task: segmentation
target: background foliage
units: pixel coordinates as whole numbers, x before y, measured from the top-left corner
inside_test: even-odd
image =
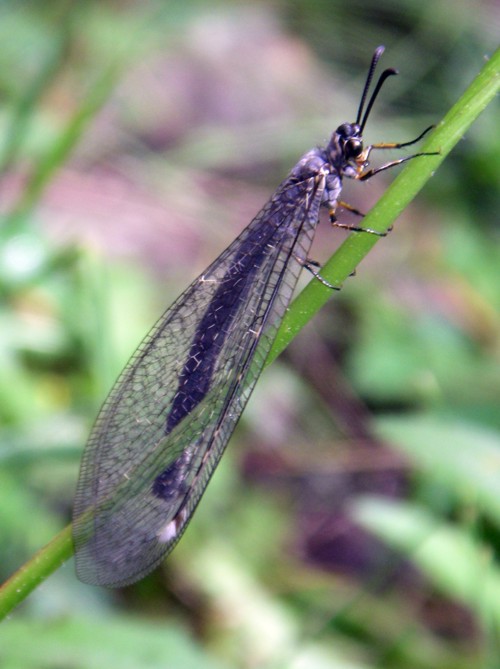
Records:
[[[207,667],[477,668],[497,666],[500,629],[500,421],[499,142],[497,110],[490,107],[385,240],[279,361],[266,371],[227,453],[185,537],[161,570],[133,587],[115,593],[79,584],[69,563],[43,585],[0,627],[0,662],[6,669],[54,666]],[[377,44],[385,44],[384,66],[397,66],[402,75],[388,84],[366,132],[367,141],[407,140],[444,114],[495,48],[500,20],[495,3],[336,0],[305,2],[284,3],[4,2],[0,5],[0,211],[0,577],[4,579],[69,521],[80,453],[96,412],[120,368],[161,311],[250,220],[303,151],[324,140],[338,123],[353,119],[370,55]],[[362,186],[349,184],[344,199],[367,211],[384,189],[384,177]],[[323,261],[343,234],[324,225],[319,228],[313,256]]]

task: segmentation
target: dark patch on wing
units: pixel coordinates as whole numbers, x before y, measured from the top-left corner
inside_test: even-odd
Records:
[[[155,480],[152,487],[152,491],[154,495],[166,501],[172,500],[172,499],[187,492],[184,482],[185,478],[186,466],[188,459],[185,453],[167,467]]]
[[[215,364],[244,298],[253,283],[252,279],[259,270],[267,252],[266,237],[270,239],[277,230],[264,221],[263,227],[255,230],[255,234],[247,239],[223,279],[199,324],[194,335],[186,363],[179,377],[179,386],[166,422],[166,435],[196,407],[209,391]]]

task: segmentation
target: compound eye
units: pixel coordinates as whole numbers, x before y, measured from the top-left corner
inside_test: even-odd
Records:
[[[361,140],[357,138],[351,138],[345,142],[345,155],[347,159],[356,158],[360,156],[363,150],[363,145]]]

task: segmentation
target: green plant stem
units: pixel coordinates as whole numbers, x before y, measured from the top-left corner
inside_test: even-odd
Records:
[[[410,161],[404,170],[395,180],[364,220],[364,226],[384,232],[418,192],[469,127],[500,90],[500,50],[498,50],[486,64],[476,78],[428,139],[421,150],[427,152],[439,151],[439,155]],[[72,553],[71,526],[68,526],[11,577],[0,589],[0,620],[4,617],[32,591],[40,582],[58,568]],[[293,302],[284,319],[266,364],[274,360],[293,338],[331,296],[333,291],[316,280],[312,280]],[[352,233],[321,270],[322,277],[334,285],[339,285],[350,276],[357,266],[378,240],[377,236],[364,233]]]
[[[1,234],[6,237],[16,233],[24,222],[27,215],[32,209],[53,177],[56,171],[60,169],[76,146],[82,135],[101,107],[108,99],[117,81],[124,64],[121,61],[118,65],[113,63],[106,71],[101,74],[70,121],[50,148],[40,160],[29,176],[18,202],[16,202],[11,212],[5,217],[2,227]]]
[[[73,552],[71,533],[72,528],[71,523],[60,532],[45,546],[11,576],[0,588],[0,620],[4,617],[23,600],[42,582],[68,559],[70,558]]]

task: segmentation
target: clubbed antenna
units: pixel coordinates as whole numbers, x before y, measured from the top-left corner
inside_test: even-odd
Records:
[[[374,52],[361,99],[356,119],[356,124],[363,130],[371,110],[381,88],[386,79],[390,76],[398,74],[398,71],[392,68],[384,70],[380,76],[375,88],[371,96],[363,116],[364,106],[370,85],[378,62],[385,49],[385,46],[379,46]]]
[[[385,47],[381,45],[382,46],[377,47],[372,58],[371,64],[368,73],[357,114],[356,120],[356,124],[360,124],[362,114],[366,98],[373,76],[376,66],[380,58],[385,50]]]

